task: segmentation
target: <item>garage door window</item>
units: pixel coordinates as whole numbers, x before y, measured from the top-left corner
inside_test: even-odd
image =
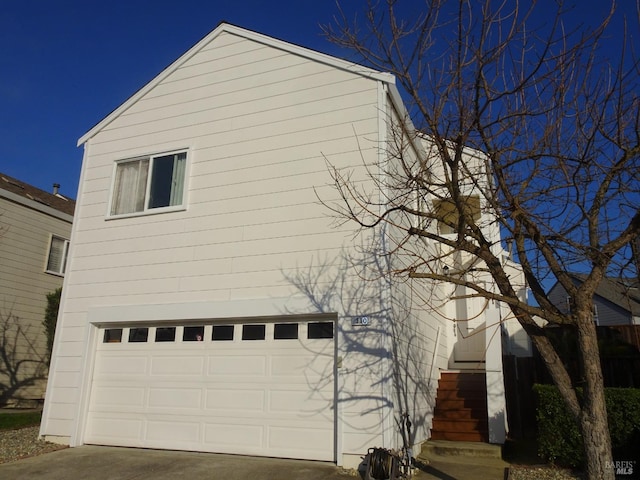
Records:
[[[233,340],[234,334],[234,325],[213,325],[212,340],[215,341],[229,341]]]
[[[120,343],[122,340],[122,329],[106,329],[104,332],[103,342],[106,343]]]
[[[183,339],[184,342],[197,341],[203,341],[204,337],[204,326],[184,326]]]
[[[286,323],[284,324],[274,324],[274,339],[279,340],[294,339],[298,338],[298,323]]]
[[[148,328],[131,328],[129,332],[129,343],[142,342],[147,342],[148,336]]]
[[[265,324],[253,325],[249,324],[247,325],[243,325],[242,340],[265,340]]]
[[[156,329],[155,342],[171,342],[175,341],[176,329],[175,327],[159,327]]]
[[[308,332],[307,339],[329,339],[334,337],[333,329],[333,322],[314,322],[308,324]]]

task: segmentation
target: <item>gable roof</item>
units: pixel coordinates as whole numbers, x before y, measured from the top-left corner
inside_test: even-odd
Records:
[[[395,77],[388,73],[381,72],[319,52],[271,37],[227,23],[222,22],[211,32],[138,91],[80,138],[77,143],[78,146],[82,145],[129,108],[137,101],[179,68],[208,44],[223,33],[228,33],[260,43],[304,58],[321,63],[365,77],[386,83],[392,86],[391,93],[396,104],[399,98],[395,84]]]
[[[51,208],[67,215],[73,216],[75,208],[75,200],[45,191],[7,175],[0,173],[0,189],[11,194],[41,205],[47,207]]]
[[[611,277],[605,277],[600,283],[595,291],[597,295],[622,308],[628,311],[634,316],[640,316],[640,282],[635,279],[630,279]],[[584,274],[569,274],[577,283],[581,283],[588,277]]]

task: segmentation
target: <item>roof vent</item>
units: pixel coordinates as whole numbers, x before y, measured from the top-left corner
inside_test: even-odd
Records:
[[[54,183],[53,186],[53,195],[58,195],[59,187],[60,189],[60,184],[58,183]]]

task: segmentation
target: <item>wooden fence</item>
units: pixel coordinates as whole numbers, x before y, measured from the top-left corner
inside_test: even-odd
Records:
[[[503,356],[503,362],[505,389],[510,435],[515,438],[529,437],[535,434],[536,423],[535,418],[535,398],[531,389],[535,383],[548,384],[553,383],[538,352],[534,348],[534,356],[527,357]],[[601,354],[601,363],[605,387],[640,388],[640,326],[597,327]],[[575,385],[581,385],[581,371],[575,350],[569,344],[564,351],[563,360]],[[558,337],[571,342],[564,333]]]

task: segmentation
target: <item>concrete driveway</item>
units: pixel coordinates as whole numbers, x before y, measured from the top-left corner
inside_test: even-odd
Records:
[[[72,479],[95,480],[166,480],[181,479],[198,480],[202,479],[247,480],[349,480],[355,478],[330,463],[215,454],[128,448],[95,446],[82,446],[75,448],[70,448],[0,465],[0,476],[2,480],[24,479],[35,480],[68,480]]]

